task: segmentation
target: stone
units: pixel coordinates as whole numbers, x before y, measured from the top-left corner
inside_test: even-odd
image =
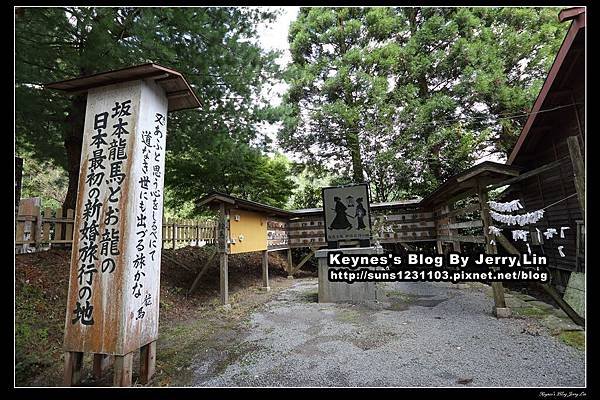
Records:
[[[516,298],[517,297],[524,301],[535,301],[538,300],[534,297],[526,294],[516,294]]]
[[[496,307],[494,310],[494,315],[498,318],[509,318],[511,315],[511,309],[507,307],[502,308],[500,307]]]
[[[351,283],[330,281],[328,277],[328,256],[329,252],[343,253],[345,255],[354,255],[383,254],[383,249],[380,247],[365,247],[361,248],[320,249],[315,254],[318,261],[318,280],[319,284],[318,293],[318,303],[363,303],[376,301],[378,297],[378,282],[355,282]],[[368,269],[379,269],[382,267],[372,267]]]
[[[570,275],[568,283],[563,298],[581,317],[585,318],[585,274],[572,272]]]
[[[575,324],[569,319],[560,318],[553,315],[548,315],[541,319],[540,323],[546,327],[551,330],[564,331],[583,331],[583,327],[581,327]]]
[[[550,311],[555,309],[553,306],[547,303],[541,301],[535,300],[537,301],[532,301],[528,302],[530,306],[531,305],[541,309],[545,311]]]

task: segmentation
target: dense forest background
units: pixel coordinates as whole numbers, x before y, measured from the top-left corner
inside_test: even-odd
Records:
[[[46,83],[152,61],[182,72],[202,101],[202,108],[170,114],[167,146],[166,215],[188,217],[199,213],[193,202],[209,191],[217,190],[280,207],[297,208],[319,206],[322,185],[370,181],[374,201],[386,201],[423,195],[455,173],[483,159],[505,160],[515,141],[568,28],[557,21],[558,8],[302,8],[288,33],[292,62],[283,67],[276,61],[279,53],[262,49],[257,38],[257,24],[277,22],[277,13],[263,9],[238,7],[176,8],[116,8],[53,7],[15,9],[15,122],[17,155],[25,159],[22,197],[41,196],[44,205],[74,208],[86,97],[70,97],[42,88]],[[269,89],[282,80],[289,86],[279,106],[269,100]],[[274,124],[279,128],[276,142],[264,133],[264,126]]]

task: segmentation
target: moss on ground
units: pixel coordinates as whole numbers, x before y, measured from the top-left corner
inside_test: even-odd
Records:
[[[582,331],[564,331],[559,334],[559,339],[568,345],[581,350],[585,350],[585,333]]]
[[[548,313],[536,307],[522,307],[520,308],[513,308],[512,311],[515,315],[522,316],[537,318],[540,318],[545,316],[549,314]]]

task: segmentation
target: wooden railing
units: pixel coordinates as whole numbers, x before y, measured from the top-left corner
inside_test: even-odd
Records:
[[[73,238],[74,224],[74,210],[70,209],[66,210],[59,208],[53,210],[49,208],[41,209],[39,198],[21,200],[16,221],[15,238],[15,253],[33,252],[47,249],[53,247],[71,246]],[[167,219],[163,224],[163,248],[174,248],[192,245],[213,244],[215,241],[216,221],[212,220]]]

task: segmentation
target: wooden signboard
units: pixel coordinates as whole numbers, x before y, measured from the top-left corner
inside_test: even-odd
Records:
[[[369,240],[371,236],[371,229],[368,184],[363,184],[323,188],[322,192],[325,227],[325,240],[328,242],[334,242],[355,240],[364,241]]]
[[[164,91],[153,82],[138,80],[92,89],[88,94],[82,151],[78,198],[75,216],[75,225],[64,343],[65,350],[116,355],[124,355],[158,339],[159,290],[162,230],[162,218],[167,102]]]
[[[73,242],[64,336],[65,362],[64,384],[71,385],[79,381],[84,353],[94,353],[94,370],[97,375],[108,366],[108,360],[114,360],[114,385],[125,386],[131,384],[133,352],[140,349],[140,381],[145,384],[153,374],[158,333],[163,202],[163,187],[165,171],[165,150],[167,130],[167,113],[175,110],[198,107],[199,103],[186,81],[178,72],[153,64],[146,64],[50,84],[45,87],[73,93],[87,92],[87,100],[73,237]]]
[[[267,222],[267,217],[263,214],[246,210],[234,209],[230,209],[230,253],[233,254],[267,250],[268,241]]]

